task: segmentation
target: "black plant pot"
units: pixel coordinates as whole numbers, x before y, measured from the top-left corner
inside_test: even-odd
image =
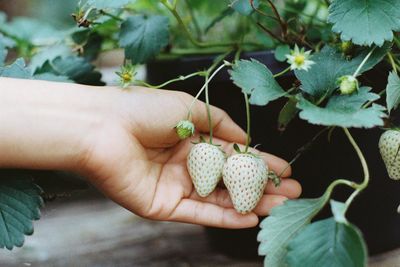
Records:
[[[400,247],[400,215],[395,211],[400,203],[400,183],[389,179],[383,163],[380,158],[377,144],[382,131],[378,129],[366,130],[353,130],[354,137],[359,144],[366,157],[370,167],[371,177],[371,183],[367,190],[358,197],[349,211],[348,219],[362,230],[368,245],[370,254],[379,253]],[[357,156],[342,131],[338,129],[334,131],[330,142],[324,137],[319,138],[311,150],[302,156],[293,166],[293,176],[299,180],[303,187],[303,198],[320,197],[334,178],[346,178],[361,181],[362,177],[362,170]],[[315,134],[323,128],[311,125],[299,119],[295,119],[283,133],[278,130],[277,119],[284,102],[276,101],[264,107],[252,106],[252,139],[254,144],[261,144],[260,149],[277,155],[286,159],[292,159],[297,149],[308,143]],[[207,228],[212,246],[232,256],[245,257],[256,257],[258,244],[256,240],[256,236],[259,229],[257,228],[242,230],[231,230]],[[215,56],[197,56],[170,60],[153,62],[147,65],[147,76],[150,83],[158,84],[181,75],[189,74],[210,67]],[[242,127],[246,126],[245,109],[241,92],[230,80],[228,73],[225,71],[220,73],[210,85],[210,93],[211,103],[226,110],[235,121]],[[286,66],[276,61],[271,51],[244,53],[243,58],[254,58],[266,64],[273,73],[277,73],[283,70]],[[205,81],[201,77],[173,84],[168,89],[180,90],[195,95]],[[365,74],[366,81],[375,88],[383,88],[387,81],[387,71],[379,70]],[[352,191],[341,187],[334,195],[335,200],[344,201]],[[288,88],[296,78],[290,74],[279,79],[279,83]],[[319,217],[331,216],[328,208]]]

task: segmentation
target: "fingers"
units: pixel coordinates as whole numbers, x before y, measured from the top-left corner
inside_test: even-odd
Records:
[[[272,209],[277,206],[282,205],[288,198],[284,196],[280,195],[264,195],[256,207],[253,211],[255,213],[259,216],[266,216],[270,214]]]
[[[210,106],[212,121],[213,132],[214,136],[229,142],[245,143],[246,139],[246,134],[229,116],[225,111],[214,106]],[[193,121],[199,131],[203,133],[209,133],[210,131],[208,116],[205,104],[201,101],[197,101],[193,109]]]
[[[300,183],[295,180],[287,178],[289,179],[283,179],[281,183],[277,188],[272,182],[268,182],[265,191],[266,194],[277,195],[281,195],[286,197],[290,199],[294,199],[299,197],[301,195],[302,189]]]
[[[207,226],[225,228],[235,229],[248,228],[255,227],[258,223],[258,217],[255,213],[251,213],[244,215],[237,213],[234,209],[230,208],[224,208],[213,204],[197,201],[190,199],[183,199],[170,217],[169,220],[173,221],[196,224]]]

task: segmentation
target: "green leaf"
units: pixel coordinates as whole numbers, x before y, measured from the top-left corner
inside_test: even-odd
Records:
[[[260,226],[262,229],[259,233],[257,238],[261,243],[259,247],[259,255],[265,255],[264,266],[269,266],[273,267],[278,266],[283,266],[287,250],[286,248],[291,239],[308,224],[309,224],[312,218],[321,210],[328,200],[328,194],[316,199],[287,200],[283,205],[273,208],[270,216],[263,220]]]
[[[77,83],[89,85],[105,85],[101,80],[101,73],[95,70],[95,67],[91,64],[85,59],[80,57],[74,56],[69,56],[67,57],[58,57],[51,61],[47,61],[42,67],[35,72],[35,75],[46,73],[52,73],[58,76],[62,76],[67,77]]]
[[[242,92],[252,96],[250,98],[250,103],[254,105],[265,105],[272,101],[277,99],[285,95],[286,93],[276,81],[273,76],[271,72],[265,65],[254,59],[251,59],[251,61],[247,60],[241,60],[234,65],[232,71],[230,71],[231,78],[236,85],[242,89]]]
[[[122,23],[119,42],[121,47],[125,48],[125,57],[131,60],[133,64],[139,64],[144,63],[153,58],[168,44],[169,38],[169,22],[167,17],[163,16],[154,16],[146,17],[142,15],[135,15],[128,18]]]
[[[21,247],[24,242],[24,235],[31,235],[33,232],[33,227],[32,220],[38,220],[40,217],[40,209],[44,203],[40,197],[41,189],[33,183],[31,179],[20,173],[2,171],[0,174],[0,248],[6,248],[11,250],[15,247]]]
[[[298,112],[298,110],[296,106],[297,104],[297,99],[292,97],[293,98],[289,98],[288,102],[286,103],[282,109],[279,114],[278,121],[278,127],[281,131],[285,130],[288,125],[296,116]]]
[[[389,113],[394,109],[398,109],[397,108],[400,103],[400,79],[398,75],[394,71],[389,74],[387,87],[386,88],[386,102]]]
[[[316,63],[308,71],[300,70],[295,71],[296,76],[301,82],[301,90],[313,96],[318,99],[325,96],[329,96],[337,87],[337,81],[341,76],[348,75],[352,75],[356,70],[368,53],[370,52],[370,48],[360,52],[358,56],[349,61],[344,58],[340,52],[333,48],[326,45],[320,52],[313,55],[312,60]],[[389,44],[381,48],[375,49],[369,59],[361,70],[360,74],[372,68],[383,59],[386,53],[390,48]]]
[[[285,62],[287,60],[286,55],[290,54],[291,48],[290,50],[290,46],[285,44],[286,45],[280,45],[276,47],[275,52],[275,59],[281,62]]]
[[[58,30],[53,27],[47,23],[43,21],[35,19],[23,17],[19,17],[14,19],[8,23],[0,23],[0,30],[6,33],[6,35],[11,36],[19,41],[18,42],[24,41],[37,46],[50,45],[62,40],[66,36],[66,32]]]
[[[58,45],[51,46],[47,46],[42,49],[38,50],[37,52],[32,58],[30,62],[29,66],[32,72],[33,73],[34,73],[46,63],[46,61],[51,61],[58,57],[67,57],[72,55],[72,51],[71,50],[67,45],[63,44],[56,44]]]
[[[131,0],[111,0],[113,1],[107,0],[88,0],[86,4],[97,9],[115,9],[122,8],[131,2],[133,1]]]
[[[243,15],[250,15],[253,11],[253,9],[250,3],[250,0],[233,0],[230,5],[235,11]],[[257,8],[258,8],[260,4],[259,0],[254,0],[253,3],[254,7]]]
[[[18,78],[23,79],[32,79],[31,71],[27,68],[24,59],[20,58],[19,58],[12,64],[7,66],[1,67],[0,68],[0,77]]]
[[[355,226],[335,222],[333,218],[328,219],[316,222],[308,226],[297,236],[291,241],[288,247],[287,262],[290,267],[318,266],[331,267],[365,267],[367,264],[367,249],[361,233]]]
[[[345,41],[351,40],[354,43],[360,45],[367,45],[369,46],[373,44],[380,46],[386,41],[392,41],[393,37],[393,31],[400,31],[400,1],[396,0],[334,0],[330,6],[329,10],[330,14],[328,20],[329,22],[333,23],[333,31],[341,34],[341,39]]]
[[[361,87],[358,92],[350,95],[336,95],[330,98],[326,107],[320,107],[315,105],[307,100],[302,96],[298,96],[299,101],[297,107],[302,110],[299,115],[302,119],[306,120],[310,123],[319,125],[332,126],[366,128],[371,128],[377,126],[383,126],[384,123],[382,118],[387,116],[383,111],[386,109],[382,106],[374,104],[369,108],[362,108],[362,105],[368,101],[373,101],[379,99],[379,95],[369,92],[372,89],[365,87]]]
[[[345,213],[347,209],[347,207],[345,203],[336,201],[335,200],[331,200],[330,203],[332,212],[334,216],[335,221],[339,223],[349,224],[345,216]]]

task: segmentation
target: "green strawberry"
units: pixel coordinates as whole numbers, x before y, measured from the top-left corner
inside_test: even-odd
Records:
[[[228,190],[235,209],[238,213],[245,214],[251,212],[257,205],[264,193],[264,190],[267,184],[268,178],[268,167],[262,159],[255,155],[248,153],[242,153],[230,156],[224,166],[223,173],[223,181]]]
[[[396,130],[388,130],[381,135],[379,142],[379,149],[383,160],[385,164],[390,178],[396,180],[400,180],[400,153],[399,155],[400,149],[400,131]]]
[[[207,143],[199,143],[194,145],[189,154],[187,160],[187,168],[189,173],[191,177],[195,188],[197,192],[201,197],[205,197],[212,193],[221,179],[222,175],[222,171],[225,161],[225,155],[223,151],[218,147],[214,145]]]

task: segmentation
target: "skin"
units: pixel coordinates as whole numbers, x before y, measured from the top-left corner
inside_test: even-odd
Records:
[[[198,135],[189,140],[180,141],[173,129],[177,122],[185,118],[193,98],[185,93],[136,87],[124,90],[110,87],[94,87],[72,84],[0,78],[0,168],[56,169],[76,172],[84,176],[109,198],[137,215],[154,220],[173,221],[228,228],[245,228],[257,226],[259,216],[268,215],[272,208],[286,200],[296,198],[301,194],[301,186],[295,180],[288,178],[291,174],[290,168],[283,174],[284,178],[280,187],[276,188],[270,182],[259,204],[252,213],[241,215],[234,210],[227,191],[223,188],[219,188],[207,198],[201,198],[195,192],[186,168],[186,157],[192,145],[191,141],[198,141]],[[225,112],[212,106],[215,144],[220,144],[229,156],[233,151],[232,143],[243,144],[246,140],[246,133],[235,124]],[[197,100],[193,110],[193,121],[198,132],[206,137],[209,130],[205,104]],[[261,156],[272,170],[279,173],[287,167],[287,162],[273,155],[252,150]]]

